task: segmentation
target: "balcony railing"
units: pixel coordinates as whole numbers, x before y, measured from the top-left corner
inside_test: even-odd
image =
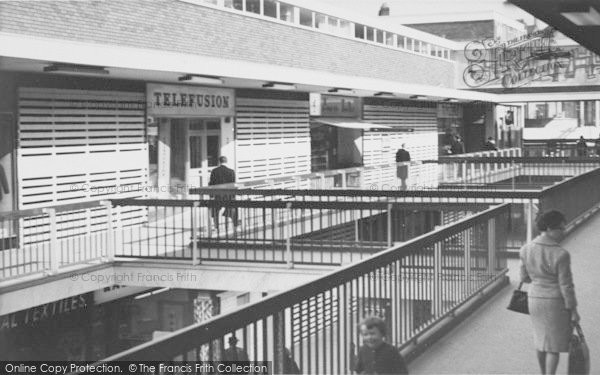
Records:
[[[294,360],[304,374],[328,374],[351,373],[354,364],[359,341],[357,325],[362,318],[369,315],[376,315],[385,319],[388,329],[388,342],[407,353],[415,349],[415,345],[426,345],[433,332],[468,308],[470,304],[505,282],[506,263],[498,254],[506,247],[506,224],[509,205],[501,205],[440,228],[354,264],[347,266],[306,284],[272,296],[229,313],[172,333],[165,337],[136,347],[105,359],[105,361],[131,361],[152,360],[189,362],[222,360],[225,342],[232,336],[238,338],[242,348],[252,361],[273,361],[273,373],[284,373],[284,362]]]
[[[600,157],[600,142],[596,139],[585,139],[586,144],[585,148],[577,146],[578,140],[572,139],[540,139],[536,140],[524,140],[523,151],[524,156],[539,157],[537,156],[550,157]]]

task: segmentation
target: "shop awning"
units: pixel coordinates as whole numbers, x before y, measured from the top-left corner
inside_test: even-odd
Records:
[[[369,130],[378,128],[381,129],[385,128],[390,129],[391,127],[384,125],[370,123],[359,120],[347,118],[320,118],[316,119],[313,119],[313,121],[327,125],[343,128],[354,129]]]

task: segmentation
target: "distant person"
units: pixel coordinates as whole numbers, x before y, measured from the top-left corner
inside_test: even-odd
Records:
[[[451,146],[452,155],[453,154],[463,154],[465,151],[464,144],[460,136],[456,135],[453,140]]]
[[[401,181],[402,190],[406,190],[407,186],[406,184],[406,180],[408,177],[409,167],[407,162],[410,162],[411,158],[410,154],[405,148],[405,143],[401,144],[401,148],[397,151],[396,156],[396,163],[404,163],[401,165],[397,165],[397,176]]]
[[[284,374],[301,374],[301,372],[297,364],[293,359],[290,351],[288,348],[284,348],[283,373]]]
[[[408,370],[406,366],[405,362],[398,349],[392,345],[384,341],[386,333],[386,326],[383,319],[376,317],[368,317],[359,324],[360,332],[364,345],[359,348],[356,365],[354,369],[358,374],[408,374]]]
[[[483,150],[486,151],[495,151],[499,150],[497,148],[493,137],[488,137],[486,141],[483,146]]]
[[[583,136],[580,136],[580,137],[577,143],[576,144],[576,152],[578,157],[583,157],[587,156],[588,153],[587,146],[586,142]]]
[[[4,169],[2,165],[0,165],[0,200],[1,202],[3,198],[3,194],[8,194],[10,193],[8,180]]]
[[[595,140],[595,144],[594,147],[596,156],[600,156],[600,134],[599,137]]]
[[[212,170],[209,181],[209,186],[231,183],[235,182],[236,178],[234,170],[227,166],[227,159],[224,155],[219,158],[219,166]],[[226,207],[223,216],[231,218],[235,227],[239,226],[237,208],[233,207]],[[219,215],[222,207],[216,205],[212,210],[212,214],[215,230],[218,230],[219,224]],[[235,200],[235,196],[227,195],[216,195],[214,200],[230,201],[230,202]]]
[[[235,362],[233,361],[242,362],[248,362],[249,360],[248,354],[241,348],[237,346],[238,340],[235,336],[231,336],[228,341],[229,345],[229,348],[225,349],[223,353],[222,360],[226,362]]]

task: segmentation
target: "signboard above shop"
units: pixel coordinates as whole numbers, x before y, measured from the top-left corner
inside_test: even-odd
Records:
[[[316,93],[310,93],[309,99],[310,101],[310,116],[329,117],[345,117],[360,118],[361,114],[361,100],[357,97],[353,97],[334,95],[328,95]]]
[[[183,85],[147,84],[147,110],[149,116],[160,117],[222,117],[235,115],[235,95],[233,89],[207,87]]]

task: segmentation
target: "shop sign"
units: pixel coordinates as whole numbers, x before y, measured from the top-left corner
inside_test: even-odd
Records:
[[[94,292],[94,302],[96,305],[119,299],[154,289],[155,288],[142,287],[119,285],[113,285]]]
[[[235,95],[233,89],[204,87],[198,86],[176,85],[147,84],[147,107],[148,115],[158,117],[213,117],[234,116],[235,112]]]
[[[309,99],[310,101],[310,116],[333,117],[346,117],[359,118],[360,116],[361,103],[360,98],[343,96],[328,95],[324,95],[317,93],[310,93]]]
[[[84,309],[91,304],[91,294],[83,294],[56,301],[17,312],[0,317],[0,331],[26,326],[48,320],[61,315],[77,311]]]

